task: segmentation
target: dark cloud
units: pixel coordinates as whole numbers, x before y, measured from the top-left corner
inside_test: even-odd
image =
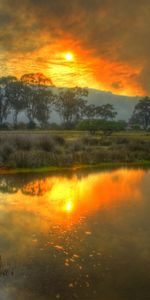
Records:
[[[113,81],[112,86],[113,88],[118,89],[118,90],[123,88],[122,82],[118,81],[114,82]]]
[[[53,43],[58,40],[66,36],[78,41],[83,48],[91,50],[95,58],[106,59],[112,62],[128,65],[133,69],[133,78],[135,73],[134,69],[138,68],[139,72],[135,79],[137,83],[142,86],[146,93],[150,93],[149,73],[150,65],[149,46],[150,48],[150,20],[149,16],[150,6],[150,2],[146,0],[79,0],[72,1],[66,0],[26,0],[22,1],[14,0],[0,0],[0,41],[2,50],[10,54],[17,53],[23,53],[32,52],[44,45]],[[117,78],[114,82],[119,82]],[[113,83],[111,79],[110,85]],[[114,68],[114,73],[117,71]]]

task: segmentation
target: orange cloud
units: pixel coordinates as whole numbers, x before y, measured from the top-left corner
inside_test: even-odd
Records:
[[[149,44],[150,22],[149,15],[150,3],[145,0],[136,0],[130,1],[124,0],[108,1],[99,1],[95,0],[91,1],[77,1],[68,3],[63,0],[52,1],[24,0],[23,3],[16,0],[1,0],[0,7],[2,12],[0,20],[0,39],[1,43],[0,56],[0,73],[2,76],[10,74],[20,76],[27,73],[42,72],[46,75],[50,76],[55,85],[60,86],[72,86],[78,85],[107,90],[110,90],[118,94],[139,95],[149,94],[150,90],[149,79],[150,71]],[[74,53],[75,61],[70,62],[63,61],[63,53],[70,51]]]

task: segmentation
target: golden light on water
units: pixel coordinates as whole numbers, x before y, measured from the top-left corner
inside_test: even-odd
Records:
[[[110,210],[115,205],[122,204],[130,201],[140,203],[141,195],[139,186],[144,174],[144,170],[133,171],[135,170],[128,171],[124,169],[108,173],[102,173],[90,175],[79,179],[76,175],[70,178],[59,176],[50,177],[40,180],[34,180],[28,183],[16,191],[16,193],[10,195],[8,194],[7,199],[9,203],[9,210],[16,211],[29,212],[35,216],[39,216],[40,225],[46,229],[49,225],[48,221],[63,226],[68,227],[78,223],[82,217],[85,217],[92,214],[98,210],[102,209],[105,207]],[[0,211],[5,208],[5,204],[0,204]],[[71,218],[66,218],[68,214]],[[38,222],[38,217],[36,221]]]
[[[65,208],[66,212],[70,213],[73,209],[73,204],[70,200],[66,203]]]

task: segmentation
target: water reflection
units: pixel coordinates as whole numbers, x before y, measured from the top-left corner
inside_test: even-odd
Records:
[[[150,272],[148,267],[150,251],[149,193],[150,189],[149,184],[150,172],[142,170],[133,170],[122,169],[109,172],[100,172],[89,174],[75,174],[55,176],[46,175],[6,175],[0,177],[0,299],[19,300],[30,299],[45,300],[62,299],[115,300],[136,299],[144,300],[150,295],[148,286],[149,282]]]
[[[125,169],[120,170],[108,173],[101,173],[89,175],[78,179],[78,175],[74,175],[70,178],[62,176],[53,176],[42,179],[38,179],[32,180],[26,183],[22,183],[20,187],[15,187],[15,177],[12,185],[12,179],[11,180],[11,190],[10,187],[9,177],[2,178],[0,186],[2,192],[8,193],[5,197],[5,203],[1,203],[0,209],[4,211],[5,209],[10,210],[37,213],[42,217],[46,217],[53,222],[57,222],[65,225],[68,220],[66,216],[70,215],[69,224],[75,223],[79,221],[81,217],[91,214],[95,211],[105,207],[110,207],[114,205],[118,205],[120,201],[122,206],[123,201],[140,201],[141,197],[141,193],[139,185],[144,175],[144,170],[136,170],[129,171]],[[11,193],[11,198],[8,194]],[[7,202],[7,208],[6,205],[6,200]]]

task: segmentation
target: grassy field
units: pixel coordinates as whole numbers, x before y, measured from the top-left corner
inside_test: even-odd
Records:
[[[145,132],[132,132],[134,131],[116,133],[110,136],[103,135],[101,132],[97,132],[96,135],[92,136],[87,132],[83,131],[49,131],[35,130],[33,131],[0,131],[0,165],[1,169],[6,167],[11,168],[19,168],[26,169],[30,168],[34,169],[39,168],[49,168],[53,169],[58,168],[66,168],[84,166],[92,166],[112,164],[150,164],[150,134]]]

